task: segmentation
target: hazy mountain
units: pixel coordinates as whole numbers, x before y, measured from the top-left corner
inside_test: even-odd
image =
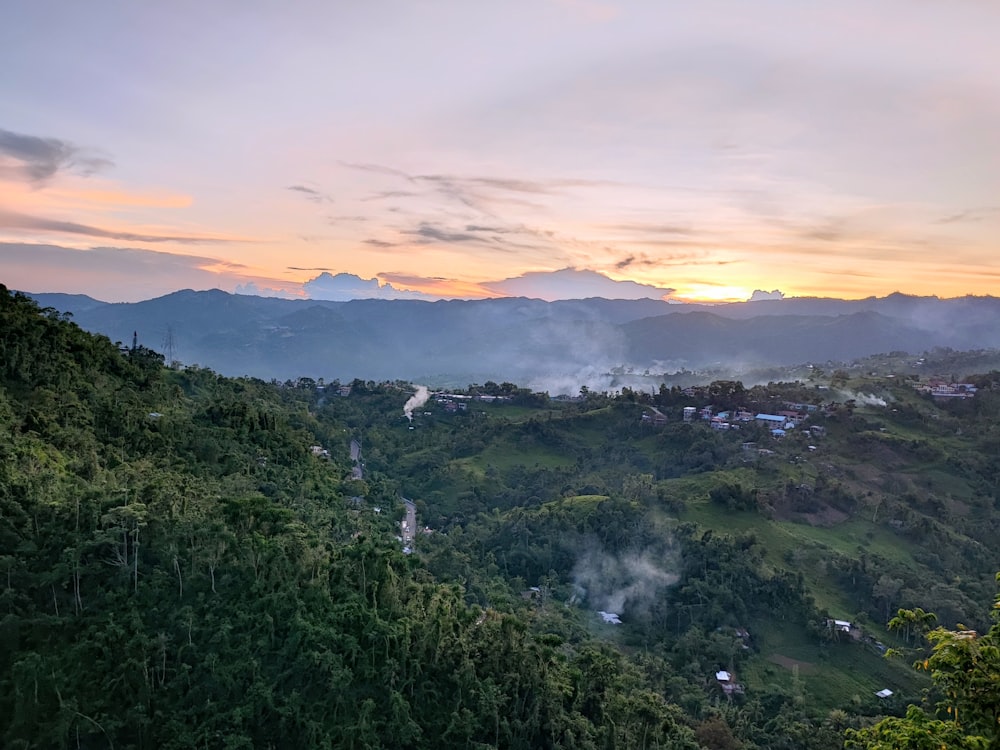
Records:
[[[509,380],[524,384],[572,384],[623,365],[640,371],[663,372],[684,368],[745,368],[847,360],[892,350],[918,353],[940,345],[960,349],[1000,347],[1000,300],[992,297],[938,298],[901,295],[857,300],[802,298],[758,301],[715,306],[671,304],[663,301],[590,299],[552,302],[517,297],[469,301],[363,300],[347,301],[289,300],[186,290],[139,303],[105,303],[80,295],[33,295],[41,304],[72,312],[79,326],[128,343],[136,330],[141,344],[163,351],[169,332],[177,359],[226,373],[283,379],[299,377],[426,380],[442,384]]]
[[[29,295],[42,307],[50,307],[60,311],[75,314],[81,311],[85,311],[109,304],[82,294],[47,293]]]
[[[752,366],[853,359],[866,354],[896,350],[919,352],[937,344],[928,333],[904,322],[872,311],[837,316],[767,315],[742,319],[731,319],[708,312],[677,313],[628,323],[624,327],[630,343],[630,361],[658,360],[679,362],[688,367],[734,364]]]

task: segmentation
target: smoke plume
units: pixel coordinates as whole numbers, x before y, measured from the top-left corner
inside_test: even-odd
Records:
[[[428,400],[430,396],[429,390],[426,386],[418,385],[416,393],[407,400],[403,408],[403,412],[407,419],[412,421],[412,411],[424,405]]]
[[[631,551],[618,554],[611,554],[598,547],[589,550],[578,558],[572,574],[576,594],[581,598],[586,598],[590,605],[610,613],[621,613],[627,608],[634,611],[647,609],[662,590],[676,584],[680,577],[669,569],[680,567],[673,559],[674,552],[658,553],[651,550]]]
[[[845,392],[845,396],[849,399],[853,399],[856,403],[867,406],[872,406],[885,407],[888,405],[886,400],[873,394],[858,392]]]

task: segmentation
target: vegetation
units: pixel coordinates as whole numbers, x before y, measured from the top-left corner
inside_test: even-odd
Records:
[[[931,713],[914,704],[908,707],[905,717],[889,717],[868,728],[848,731],[847,747],[880,750],[892,748],[954,748],[976,750],[1000,747],[1000,599],[998,595],[993,611],[995,623],[985,635],[963,628],[956,631],[938,627],[923,636],[931,646],[930,654],[914,663],[915,668],[929,672],[934,682],[935,694],[939,699]],[[937,618],[932,614],[902,609],[889,625],[908,632],[925,630]]]
[[[413,387],[403,382],[225,379],[205,368],[170,368],[156,352],[84,333],[63,315],[0,288],[0,744],[5,747],[482,747],[837,748],[849,728],[862,748],[920,724],[939,737],[996,743],[982,723],[983,683],[961,683],[969,662],[991,659],[996,633],[965,640],[960,631],[987,628],[977,604],[992,595],[1000,468],[994,453],[1000,402],[997,373],[978,374],[976,398],[935,401],[904,379],[836,372],[836,379],[746,387],[735,381],[556,400],[509,383],[472,385],[402,415]],[[719,411],[776,412],[797,404],[809,418],[780,440],[752,420],[728,431],[681,419],[683,407],[707,404]],[[916,674],[880,652],[914,647],[926,630],[935,647]],[[398,537],[404,497],[414,500],[420,527],[408,555]],[[943,714],[905,712],[926,688],[943,692]],[[606,624],[596,610],[618,614],[623,625]],[[929,611],[937,612],[943,628],[930,631]],[[357,465],[351,460],[351,440],[362,447]],[[892,700],[874,696],[891,685]]]

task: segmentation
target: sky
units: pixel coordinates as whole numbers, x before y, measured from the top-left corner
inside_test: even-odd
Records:
[[[0,16],[0,283],[29,292],[82,292],[106,301],[135,301],[187,288],[332,299],[356,297],[467,298],[520,295],[551,299],[594,296],[714,302],[783,295],[858,298],[899,292],[946,297],[993,294],[1000,284],[1000,4],[978,0],[839,1],[513,0],[497,3],[439,0],[296,0],[175,0],[171,2],[8,0]]]

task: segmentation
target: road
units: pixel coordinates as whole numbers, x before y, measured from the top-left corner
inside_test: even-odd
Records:
[[[351,440],[350,447],[350,455],[351,459],[354,464],[351,474],[351,478],[357,480],[363,479],[363,466],[361,462],[361,445],[359,441],[355,440]]]
[[[415,504],[409,499],[403,498],[406,511],[405,519],[401,521],[401,535],[404,547],[404,551],[409,551],[416,532],[416,513]]]

